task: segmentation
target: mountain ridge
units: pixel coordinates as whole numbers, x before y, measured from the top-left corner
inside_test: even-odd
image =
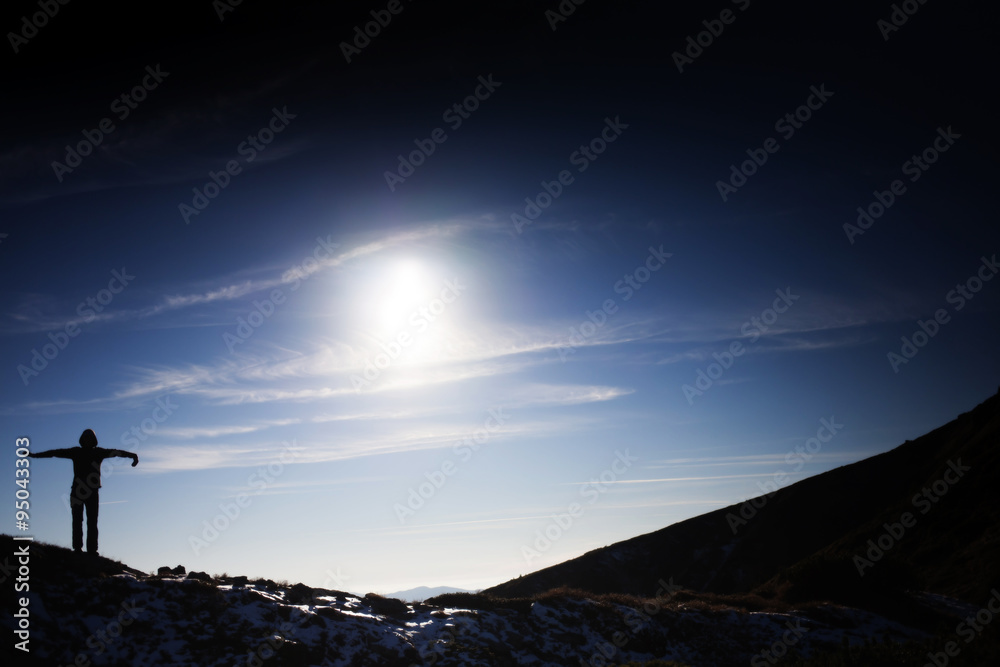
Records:
[[[954,596],[970,602],[986,597],[990,589],[1000,584],[1000,573],[995,565],[984,572],[967,566],[1000,562],[1000,495],[992,481],[1000,479],[1000,459],[994,446],[1000,435],[1000,392],[950,422],[886,452],[816,475],[756,498],[715,510],[608,546],[486,589],[484,593],[503,596],[529,595],[562,585],[596,593],[638,593],[654,573],[670,573],[687,588],[703,592],[726,593],[758,592],[770,596],[794,595],[794,584],[781,572],[807,564],[810,558],[839,563],[838,580],[850,580],[842,565],[866,550],[867,540],[881,537],[883,523],[897,521],[907,509],[918,519],[900,540],[919,547],[914,555],[890,547],[883,562],[855,577],[892,585],[902,584],[885,564],[891,562],[906,572],[911,584],[925,584],[931,592]],[[923,515],[913,507],[912,497],[937,483],[949,469],[949,462],[971,468],[937,500],[921,500],[932,505]],[[934,544],[943,538],[966,541],[959,553],[943,554]],[[757,509],[745,520],[740,514],[748,505]]]

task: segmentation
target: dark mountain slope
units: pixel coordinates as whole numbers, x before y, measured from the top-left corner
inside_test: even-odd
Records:
[[[504,596],[530,595],[563,585],[599,593],[647,594],[658,579],[670,577],[689,589],[720,593],[748,592],[758,588],[767,595],[791,593],[809,586],[806,578],[827,576],[828,571],[816,563],[838,562],[837,581],[855,586],[863,578],[866,589],[883,584],[914,587],[960,597],[971,602],[981,602],[998,583],[997,570],[1000,557],[1000,463],[1000,393],[946,425],[884,453],[810,478],[753,500],[761,509],[744,508],[746,523],[736,522],[742,504],[724,508],[588,553],[580,557],[501,584],[483,592]],[[879,539],[885,522],[898,522],[904,510],[914,515],[915,522],[875,565],[859,575],[852,556],[866,553],[868,539]],[[953,471],[946,476],[956,480],[936,503],[926,499],[915,506],[912,497],[944,478],[951,465],[959,462],[970,469],[960,477]]]

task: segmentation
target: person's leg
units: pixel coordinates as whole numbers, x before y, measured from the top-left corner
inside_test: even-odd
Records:
[[[83,523],[84,505],[83,501],[76,497],[75,490],[70,493],[70,499],[72,519],[72,544],[74,551],[81,551],[83,544]]]
[[[98,552],[98,520],[99,494],[96,488],[86,500],[87,520],[87,552],[95,554]]]

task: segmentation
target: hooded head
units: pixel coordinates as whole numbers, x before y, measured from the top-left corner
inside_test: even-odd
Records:
[[[91,429],[85,429],[82,433],[79,439],[79,444],[83,447],[89,449],[97,446],[98,442],[95,432]]]

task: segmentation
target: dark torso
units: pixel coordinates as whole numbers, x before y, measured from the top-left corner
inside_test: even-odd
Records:
[[[73,449],[71,458],[73,462],[74,476],[73,489],[84,488],[95,490],[101,487],[101,464],[105,458],[113,457],[113,453],[109,450],[97,447],[88,449]]]

